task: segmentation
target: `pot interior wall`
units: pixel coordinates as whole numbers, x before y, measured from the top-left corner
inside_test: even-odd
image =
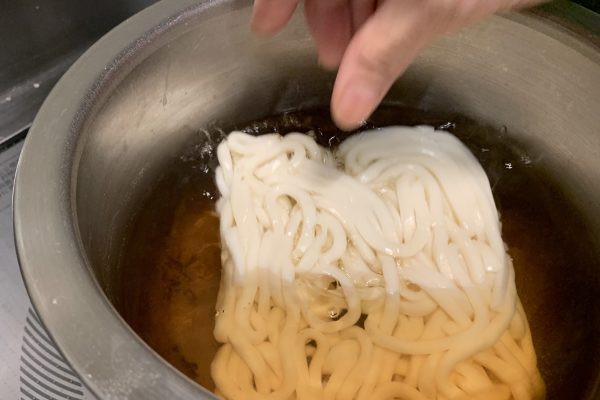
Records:
[[[284,32],[273,39],[248,38],[249,8],[221,7],[220,12],[200,13],[183,25],[169,30],[150,54],[141,51],[122,72],[117,72],[110,89],[104,91],[80,138],[77,171],[74,177],[77,217],[81,241],[94,274],[109,300],[120,310],[126,302],[120,294],[127,265],[120,262],[133,219],[144,201],[174,164],[189,152],[190,146],[218,137],[222,132],[268,116],[288,111],[326,107],[335,76],[318,68],[314,48],[299,15]],[[518,16],[510,18],[497,17],[452,37],[441,40],[421,56],[391,91],[386,101],[433,113],[442,112],[467,116],[515,139],[533,161],[584,223],[582,237],[590,240],[589,247],[600,249],[600,245],[593,238],[600,237],[600,169],[597,165],[600,137],[597,131],[600,124],[600,56],[590,47],[564,39],[566,34],[531,17]],[[579,274],[582,281],[589,282],[589,294],[599,294],[598,272],[587,265],[572,264],[566,274]],[[600,345],[589,342],[590,370],[596,370]],[[599,327],[598,313],[588,316],[589,329],[597,332]],[[590,380],[579,384],[588,392],[595,383]],[[594,296],[588,300],[595,303],[600,297]],[[557,274],[556,286],[562,284]]]

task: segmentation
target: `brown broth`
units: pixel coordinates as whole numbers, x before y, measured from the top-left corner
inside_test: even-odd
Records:
[[[427,124],[447,129],[462,139],[481,162],[488,175],[502,219],[504,239],[514,260],[518,292],[529,318],[540,368],[547,386],[548,399],[581,399],[591,382],[596,378],[600,345],[597,333],[599,320],[597,262],[585,225],[552,182],[551,175],[537,167],[535,154],[529,154],[503,130],[495,130],[462,117],[449,114],[434,114],[397,107],[381,107],[364,128],[398,124],[406,125]],[[121,288],[120,312],[133,329],[159,354],[183,373],[208,389],[215,388],[210,376],[210,363],[218,346],[213,338],[214,310],[219,283],[220,267],[218,220],[213,210],[216,193],[211,177],[215,166],[214,147],[200,134],[158,184],[135,218],[122,261],[124,271]],[[334,147],[347,135],[337,130],[325,110],[287,114],[232,128],[257,133],[315,130],[319,143]]]

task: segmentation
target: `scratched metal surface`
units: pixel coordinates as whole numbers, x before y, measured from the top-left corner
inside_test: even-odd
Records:
[[[61,356],[33,310],[22,280],[15,252],[13,236],[11,198],[14,174],[24,134],[20,133],[11,143],[0,145],[0,400],[90,400],[94,399],[82,384],[79,378]]]
[[[26,128],[30,125],[41,104],[58,79],[86,48],[107,31],[131,15],[157,0],[110,0],[99,2],[91,0],[55,0],[51,2],[36,0],[6,1],[0,0],[0,100],[0,399],[38,399],[42,400],[67,399],[87,400],[92,398],[60,354],[34,312],[23,284],[14,248],[11,201],[14,173]]]
[[[0,140],[21,131],[29,126],[41,104],[56,82],[74,61],[98,38],[125,19],[153,3],[157,0],[105,0],[101,1],[89,0],[54,0],[50,1],[34,0],[0,0]]]

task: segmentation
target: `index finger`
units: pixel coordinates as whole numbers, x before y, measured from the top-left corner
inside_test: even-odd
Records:
[[[290,19],[300,0],[255,0],[251,25],[252,30],[257,34],[266,35],[274,34],[281,30],[287,23]]]

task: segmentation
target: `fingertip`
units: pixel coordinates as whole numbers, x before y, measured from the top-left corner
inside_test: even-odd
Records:
[[[339,129],[344,132],[351,132],[359,128],[359,127],[363,125],[364,121],[364,120],[360,122],[356,123],[355,122],[351,123],[348,122],[344,120],[340,119],[333,113],[332,112],[332,117],[333,121],[338,128]]]
[[[285,26],[292,16],[298,4],[299,0],[255,0],[251,21],[251,30],[256,34],[262,36],[267,36],[275,34]]]
[[[318,62],[321,67],[327,70],[333,71],[337,69],[339,67],[340,63],[342,57],[340,56],[331,55],[327,54],[319,54]]]
[[[334,91],[331,103],[331,110],[332,118],[337,126],[344,131],[351,131],[361,126],[364,122],[372,113],[381,99],[382,95],[378,89],[367,82],[359,81],[349,82],[339,91]]]
[[[284,24],[274,24],[272,19],[266,18],[261,13],[255,12],[252,17],[250,26],[253,33],[259,36],[269,36],[275,34],[282,28]]]
[[[280,27],[274,26],[270,24],[255,18],[253,18],[251,22],[251,31],[255,34],[259,36],[269,36],[277,33]]]
[[[415,57],[425,40],[420,35],[418,18],[404,10],[401,6],[408,6],[403,2],[386,2],[387,7],[397,7],[398,9],[385,9],[381,8],[366,22],[352,39],[343,56],[336,80],[331,104],[332,116],[337,125],[341,128],[347,130],[356,128],[371,115],[390,87]]]

